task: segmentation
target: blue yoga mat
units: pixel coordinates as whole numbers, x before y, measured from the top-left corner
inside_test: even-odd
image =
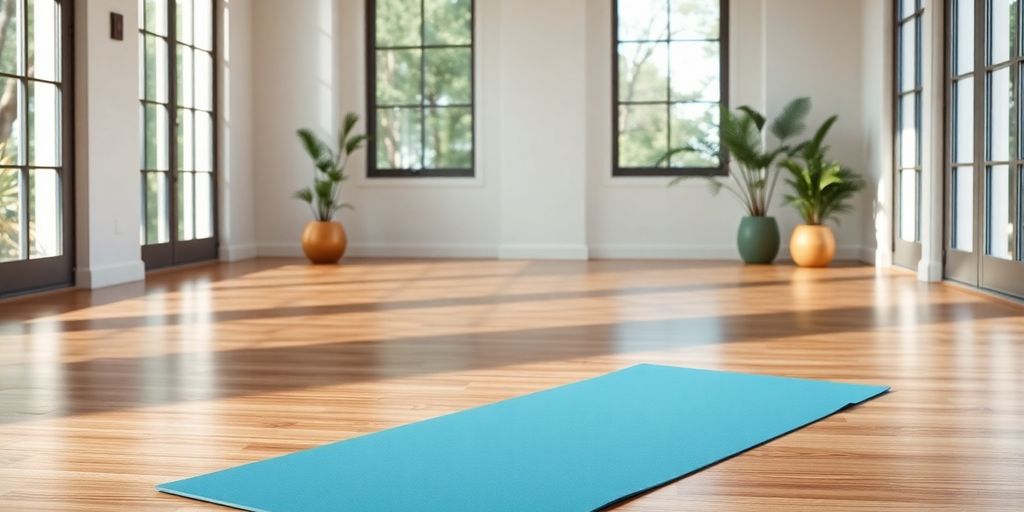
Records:
[[[320,447],[158,486],[159,491],[252,511],[286,512],[467,511],[583,511],[599,509],[671,481],[888,391],[887,387],[869,386],[650,365],[640,365],[592,379]]]

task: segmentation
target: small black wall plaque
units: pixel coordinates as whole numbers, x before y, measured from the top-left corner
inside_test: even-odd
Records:
[[[123,20],[123,15],[118,13],[110,12],[110,35],[111,39],[119,41],[123,40],[124,31]]]

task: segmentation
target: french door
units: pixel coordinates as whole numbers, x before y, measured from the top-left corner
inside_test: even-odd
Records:
[[[0,0],[0,296],[35,290],[72,285],[73,262],[71,142],[71,62],[70,23],[73,18],[69,0]]]
[[[949,81],[947,92],[947,170],[945,178],[946,256],[945,271],[947,278],[1014,296],[1024,297],[1024,248],[1020,231],[1024,217],[1022,206],[1022,174],[1024,170],[1024,154],[1020,137],[1022,109],[1020,80],[1024,69],[1021,40],[1021,3],[1016,0],[950,0],[947,63]]]
[[[922,0],[897,0],[895,4],[896,14],[895,54],[896,72],[896,121],[895,148],[896,172],[894,185],[895,197],[894,263],[915,270],[921,257],[921,198],[922,154],[921,115],[923,84],[922,61],[922,29],[923,11]]]
[[[213,0],[139,0],[140,53],[141,191],[142,206],[140,232],[143,259],[149,269],[213,259],[217,257],[215,153],[215,45],[214,28],[215,10]]]

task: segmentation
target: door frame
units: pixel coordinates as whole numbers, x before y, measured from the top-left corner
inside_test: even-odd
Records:
[[[177,208],[179,174],[177,148],[168,144],[168,179],[166,183],[168,195],[168,222],[169,242],[157,244],[141,244],[141,255],[147,271],[218,259],[220,232],[220,179],[220,144],[219,115],[221,106],[220,97],[220,34],[219,23],[222,0],[212,0],[211,5],[212,42],[211,107],[211,150],[213,159],[211,177],[211,238],[176,241],[179,223]],[[168,140],[176,139],[178,127],[177,118],[177,32],[177,8],[175,0],[167,0],[167,55],[168,131]],[[143,208],[141,222],[145,222],[146,213]],[[146,187],[144,181],[139,186]]]
[[[961,251],[953,247],[954,213],[952,202],[955,196],[952,168],[956,165],[953,161],[953,66],[955,38],[953,22],[957,0],[945,0],[943,87],[944,92],[943,139],[943,243],[944,263],[943,275],[947,279],[983,289],[1018,297],[1024,297],[1024,262],[1018,260],[1024,247],[1020,230],[1024,225],[1021,201],[1024,197],[1021,180],[1024,144],[1018,139],[1017,155],[1007,163],[1011,180],[1010,201],[1011,209],[1016,205],[1015,260],[1004,260],[987,254],[990,223],[988,219],[989,185],[988,175],[991,167],[987,156],[989,111],[986,99],[989,91],[988,77],[992,68],[1004,66],[987,64],[987,44],[978,44],[979,40],[988,41],[988,0],[974,0],[974,68],[971,72],[974,82],[973,115],[974,119],[973,136],[974,151],[972,167],[973,184],[972,211],[972,252]],[[1009,67],[1017,67],[1018,74],[1015,93],[1018,99],[1023,97],[1020,70],[1024,68],[1011,56]],[[1018,103],[1014,114],[1019,132],[1024,125],[1024,111]],[[1018,45],[1024,34],[1018,33]]]
[[[923,124],[924,96],[923,91],[927,81],[924,64],[923,38],[926,19],[922,14],[927,7],[926,0],[922,0],[921,6],[916,8],[913,15],[917,19],[915,33],[916,43],[915,74],[918,85],[913,90],[905,92],[917,94],[918,99],[915,110],[917,134],[916,198],[915,227],[917,241],[912,242],[901,239],[901,206],[900,198],[902,185],[900,160],[901,150],[900,130],[901,126],[901,97],[905,94],[901,89],[901,53],[902,2],[916,0],[895,0],[892,4],[892,78],[892,88],[893,92],[891,110],[894,114],[891,137],[893,141],[892,152],[892,213],[891,248],[895,265],[917,271],[922,255],[922,239],[924,235],[924,227],[921,222],[924,203],[922,185],[924,178],[924,135]]]

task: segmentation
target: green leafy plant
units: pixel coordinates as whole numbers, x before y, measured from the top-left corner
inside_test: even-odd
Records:
[[[337,150],[333,150],[310,129],[300,129],[297,133],[304,148],[314,162],[313,185],[294,192],[294,197],[308,204],[316,220],[323,222],[330,222],[339,210],[345,208],[354,209],[351,205],[340,201],[339,195],[342,182],[346,180],[345,169],[351,155],[361,147],[368,137],[364,134],[354,134],[353,130],[358,121],[358,115],[349,112],[345,118]]]
[[[720,132],[721,144],[728,152],[731,158],[727,177],[714,176],[706,177],[714,195],[724,190],[734,196],[745,208],[749,216],[761,217],[767,216],[780,173],[777,162],[780,158],[785,158],[802,147],[789,145],[788,141],[803,132],[806,126],[805,120],[811,106],[810,99],[803,97],[789,102],[769,124],[766,117],[749,106],[741,106],[734,113],[725,108],[721,110]],[[659,162],[671,158],[675,153],[696,151],[704,154],[708,148],[696,149],[690,146],[670,150]],[[766,144],[764,134],[765,127],[779,142],[771,148]],[[670,182],[671,186],[690,177],[681,177]]]
[[[795,155],[782,161],[780,165],[788,171],[790,178],[786,180],[793,192],[784,196],[787,203],[795,207],[808,225],[820,225],[832,220],[838,222],[838,215],[849,210],[849,200],[866,186],[863,178],[855,172],[828,158],[828,147],[823,144],[828,133],[837,120],[837,116],[831,116],[817,131],[812,139],[805,143]]]

